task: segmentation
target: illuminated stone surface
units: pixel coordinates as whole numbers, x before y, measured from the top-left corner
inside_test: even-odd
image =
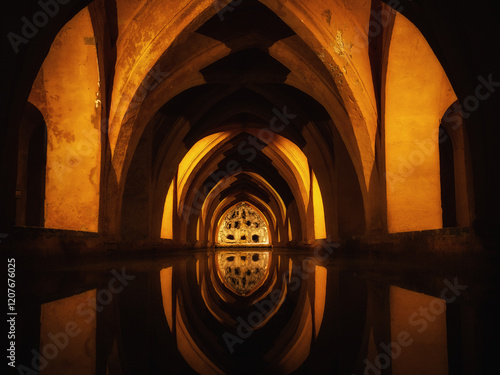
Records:
[[[219,276],[225,285],[233,291],[241,295],[247,295],[261,285],[268,273],[269,266],[270,252],[227,251],[221,251],[216,254],[217,265],[219,272]]]
[[[220,226],[219,231],[218,240],[219,244],[238,245],[256,245],[269,244],[269,237],[266,223],[259,213],[258,213],[246,203],[241,203],[227,213]]]
[[[45,227],[49,228],[98,232],[100,183],[100,127],[99,76],[96,46],[86,43],[84,38],[93,36],[92,22],[88,9],[83,9],[59,32],[35,80],[29,100],[38,108],[43,115],[47,125],[47,152],[45,200]]]

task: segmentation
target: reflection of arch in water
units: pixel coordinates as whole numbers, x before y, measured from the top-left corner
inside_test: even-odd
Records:
[[[217,273],[222,282],[232,291],[245,296],[250,294],[261,286],[268,276],[271,252],[228,251],[216,252]]]
[[[179,352],[190,367],[201,374],[238,373],[260,373],[265,369],[270,373],[290,374],[296,371],[303,373],[362,373],[365,365],[362,361],[371,353],[384,353],[380,347],[376,347],[376,342],[387,342],[386,334],[390,334],[390,327],[384,319],[388,315],[378,314],[379,310],[388,312],[387,294],[375,294],[368,299],[366,280],[354,277],[350,272],[339,271],[336,266],[315,265],[303,256],[288,256],[269,253],[269,274],[260,286],[251,293],[244,296],[230,293],[216,274],[219,254],[264,253],[248,248],[238,252],[231,249],[222,251],[211,252],[208,257],[191,258],[176,262],[161,271],[160,278],[164,314],[163,325],[173,336]],[[335,348],[324,361],[315,360],[320,356],[324,358],[325,342]],[[246,329],[251,329],[252,334],[244,338],[239,336]],[[164,357],[168,349],[156,350]],[[374,336],[377,341],[370,342],[370,335]],[[242,362],[243,354],[247,360]],[[373,327],[377,327],[372,335]]]
[[[219,223],[217,243],[221,245],[268,245],[269,241],[268,226],[263,215],[256,209],[244,202],[238,204],[228,211],[221,219]]]

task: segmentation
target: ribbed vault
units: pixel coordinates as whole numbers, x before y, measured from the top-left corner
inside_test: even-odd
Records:
[[[91,231],[113,238],[175,245],[214,246],[217,225],[223,212],[243,201],[255,206],[267,220],[272,245],[310,245],[321,239],[344,239],[352,236],[442,228],[444,217],[461,215],[459,222],[467,226],[473,216],[471,167],[457,169],[457,181],[467,181],[467,187],[455,195],[466,198],[442,205],[441,183],[446,170],[454,167],[439,162],[439,122],[447,123],[445,112],[457,98],[445,71],[421,32],[395,8],[377,1],[321,2],[247,0],[236,3],[227,1],[152,1],[135,4],[123,0],[109,4],[97,0],[79,11],[59,32],[32,86],[28,101],[41,112],[47,126],[47,158],[44,227]],[[452,147],[455,162],[470,163],[465,145]]]
[[[198,201],[210,195],[219,202],[228,197],[227,191],[214,195],[209,193],[214,182],[211,177],[223,175],[229,169],[237,169],[228,175],[245,171],[260,176],[260,180],[249,179],[260,189],[260,205],[271,199],[273,189],[285,200],[285,212],[280,212],[275,228],[277,240],[309,243],[318,238],[338,235],[338,210],[334,192],[336,175],[334,165],[335,142],[346,154],[350,178],[342,178],[359,192],[355,215],[359,223],[352,234],[363,232],[371,215],[367,198],[366,177],[373,164],[362,165],[364,160],[373,162],[373,147],[361,148],[356,134],[367,139],[360,141],[366,145],[372,144],[366,122],[362,127],[353,125],[348,108],[354,104],[350,99],[347,107],[336,81],[322,59],[311,47],[310,35],[301,37],[296,31],[297,25],[292,22],[293,14],[283,17],[283,12],[276,13],[271,4],[255,1],[246,1],[229,13],[225,11],[223,23],[213,7],[200,6],[203,10],[167,45],[167,38],[159,41],[166,29],[159,31],[153,43],[162,43],[162,48],[150,50],[134,64],[134,70],[150,66],[141,83],[135,82],[136,70],[123,86],[114,89],[137,93],[131,99],[123,95],[120,103],[110,109],[110,137],[113,168],[116,174],[119,191],[124,189],[124,206],[126,210],[128,191],[125,177],[134,166],[134,157],[142,140],[151,136],[153,151],[151,163],[154,171],[150,232],[142,235],[159,236],[162,203],[178,171],[173,168],[197,142],[215,133],[227,135],[225,142],[218,143],[201,159],[186,183],[176,185],[184,191],[176,191],[178,203],[177,217],[183,216],[174,231],[179,237],[173,241],[212,243],[206,218],[197,216],[201,205],[205,205],[210,213],[218,206]],[[233,183],[229,195],[242,197],[251,193],[243,188],[236,190]],[[149,89],[148,81],[155,72],[161,72],[162,80]],[[134,232],[126,223],[121,223],[122,232]]]
[[[353,127],[337,84],[322,61],[285,21],[264,4],[256,1],[246,1],[233,11],[226,13],[222,23],[218,12],[207,19],[204,12],[180,33],[158,58],[149,72],[162,72],[162,81],[154,84],[155,88],[138,90],[127,107],[111,108],[110,136],[114,169],[118,180],[118,188],[124,191],[120,226],[122,235],[170,239],[175,243],[195,243],[201,246],[215,244],[217,224],[222,213],[239,202],[247,201],[260,210],[267,219],[273,244],[298,243],[311,243],[318,239],[339,236],[339,208],[335,192],[341,180],[355,192],[356,201],[349,208],[339,207],[354,219],[349,234],[363,233],[366,227],[366,190],[363,186],[364,176],[359,147],[354,141]],[[152,172],[151,185],[141,188],[120,177],[124,172],[129,176],[136,176],[135,172],[150,168]],[[113,123],[120,118],[120,108],[126,110],[114,145]],[[334,167],[336,155],[346,159],[341,174]],[[310,91],[312,87],[324,87],[328,92],[328,100],[322,93]],[[137,226],[137,215],[144,218],[142,228]],[[143,157],[144,150],[152,148],[150,157]],[[189,60],[189,73],[186,65],[178,62]]]

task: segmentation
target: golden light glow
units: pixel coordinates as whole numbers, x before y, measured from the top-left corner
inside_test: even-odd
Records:
[[[286,216],[286,208],[284,203],[281,197],[269,182],[266,180],[260,175],[256,173],[252,172],[248,172],[246,173],[251,176],[256,179],[255,180],[259,181],[266,187],[268,191],[270,191],[275,198],[279,205],[283,219],[284,220]]]
[[[207,212],[210,202],[212,202],[216,195],[218,194],[237,179],[238,174],[227,178],[221,179],[217,184],[210,192],[203,203],[201,211],[202,213],[202,217],[207,221]],[[261,176],[255,173],[251,172],[244,172],[253,177],[260,182],[272,193],[279,205],[279,207],[284,218],[286,214],[286,208],[283,201],[281,197],[267,181]],[[276,225],[277,221],[276,216],[274,212],[267,203],[263,201],[259,198],[252,194],[249,194],[249,196],[267,208],[268,212],[273,220],[272,225]],[[224,205],[224,203],[228,200],[224,199],[217,207],[214,211],[215,212],[219,211],[216,209]]]
[[[237,180],[235,176],[229,176],[231,177],[220,179],[217,184],[217,185],[212,188],[210,192],[207,196],[203,203],[201,211],[202,213],[202,217],[206,219],[207,217],[207,211],[211,202],[212,202],[215,197],[233,182]]]
[[[278,154],[282,159],[294,177],[293,180],[297,183],[304,205],[307,209],[310,191],[310,181],[309,164],[306,156],[297,145],[285,138],[277,135],[275,135],[273,140],[267,147],[263,149],[264,154],[271,158],[278,169],[285,172],[276,162],[276,157],[274,153]],[[287,178],[286,174],[282,176],[289,181],[290,186],[295,185]]]
[[[100,106],[98,100],[100,92],[96,45],[85,44],[84,37],[94,36],[93,28],[88,8],[84,8],[70,21],[63,27],[56,37],[34,83],[29,99],[42,113],[47,125],[47,159],[45,193],[45,227],[50,228],[98,232],[100,175],[100,125]]]
[[[210,294],[207,290],[207,283],[204,277],[201,283],[201,295],[203,300],[206,307],[210,313],[219,323],[224,324],[234,324],[235,320],[228,314],[222,310],[214,303],[212,298],[210,298]],[[215,290],[222,300],[223,295],[216,286]]]
[[[276,226],[277,220],[276,216],[274,212],[268,204],[258,197],[252,194],[248,195],[257,203],[259,203],[268,210],[267,211],[266,213],[270,216],[271,221],[269,224],[266,219],[266,221],[271,227],[268,227],[269,230],[270,228]],[[267,216],[263,215],[263,212],[259,210],[262,214],[264,218],[265,220]]]
[[[413,247],[408,238],[418,239],[422,261],[450,256],[461,270],[459,251],[468,246],[483,259],[483,239],[489,235],[488,193],[493,196],[495,179],[488,174],[492,155],[494,139],[483,140],[490,131],[494,101],[484,102],[470,120],[456,125],[462,134],[451,139],[440,171],[439,126],[444,113],[457,98],[446,72],[424,36],[400,11],[415,21],[432,19],[438,27],[422,29],[434,47],[440,47],[439,59],[452,65],[448,72],[461,93],[474,95],[474,73],[489,74],[490,61],[470,61],[486,47],[482,41],[471,50],[455,51],[463,38],[470,44],[492,28],[463,13],[461,6],[452,9],[425,7],[414,13],[383,2],[360,1],[248,1],[231,13],[231,1],[162,1],[120,0],[108,3],[72,2],[16,57],[9,48],[7,66],[15,67],[8,85],[14,86],[6,126],[8,160],[21,150],[3,178],[8,179],[2,189],[6,232],[19,220],[6,245],[19,249],[33,245],[34,260],[71,255],[70,272],[57,261],[56,268],[74,279],[60,290],[54,286],[60,275],[37,285],[25,313],[33,315],[35,348],[47,359],[40,375],[145,372],[190,372],[199,374],[336,372],[366,371],[375,363],[380,373],[441,375],[484,362],[493,313],[486,308],[486,295],[494,288],[471,285],[469,291],[483,290],[478,297],[467,293],[453,306],[442,299],[394,286],[390,282],[439,296],[439,272],[413,278],[403,261]],[[121,279],[136,279],[116,300],[102,298],[127,281],[107,280],[108,267],[100,262],[100,254],[127,258]],[[36,173],[41,146],[35,133],[16,145],[17,131],[23,125],[43,126],[42,116],[47,126],[45,185]],[[341,247],[334,257],[307,268],[314,246],[327,238]],[[375,253],[394,261],[380,266],[390,270],[389,281],[365,267]],[[30,216],[44,216],[45,227],[59,229],[21,228]],[[361,268],[348,260],[348,272],[336,261],[348,258],[349,248],[361,261]],[[91,273],[81,278],[74,264],[83,256]],[[20,6],[17,12],[40,21],[36,7]],[[60,348],[54,337],[69,330],[77,332]],[[463,30],[449,27],[446,10],[463,24]],[[443,210],[458,219],[443,231]],[[449,201],[441,198],[441,182],[449,179],[457,186],[443,184],[443,194],[450,188]],[[491,95],[496,84],[489,75],[490,85],[476,90]],[[92,313],[105,308],[104,313],[81,316],[82,304]],[[40,68],[29,95],[30,104],[25,102],[34,74]],[[158,268],[163,311],[158,305]],[[275,120],[285,125],[279,132],[271,126]],[[58,351],[51,359],[46,350],[49,345]],[[115,254],[114,248],[126,248],[126,254]],[[453,354],[464,354],[457,365]],[[57,300],[89,288],[99,288]],[[376,251],[389,243],[390,251]],[[91,236],[71,231],[97,232]],[[469,115],[456,113],[463,121]]]
[[[47,303],[41,304],[40,327],[40,354],[47,358],[46,365],[40,367],[40,374],[44,375],[73,373],[78,374],[94,374],[96,359],[96,313],[95,309],[96,299],[96,289],[84,293]],[[67,343],[64,348],[54,347],[53,334],[64,333],[68,339]],[[49,360],[54,358],[58,360]]]
[[[173,267],[168,267],[160,271],[160,278],[162,297],[165,316],[167,320],[170,329],[172,332],[173,323],[172,306],[173,302],[172,289],[172,277]]]
[[[212,150],[217,149],[217,145],[219,144],[229,137],[231,133],[227,132],[221,132],[219,133],[215,133],[204,138],[199,141],[189,150],[180,163],[178,169],[178,184],[177,189],[179,193],[178,196],[178,207],[180,207],[183,189],[190,176],[203,158]]]
[[[234,246],[238,245],[242,246],[265,245],[269,245],[269,234],[267,221],[262,213],[246,202],[240,202],[228,210],[222,216],[218,226],[217,242],[219,245]]]
[[[312,314],[310,304],[309,295],[307,295],[305,304],[302,312],[300,328],[295,334],[293,338],[290,340],[290,344],[286,351],[285,355],[278,365],[281,373],[289,374],[296,370],[306,360],[309,355],[312,340],[313,332]],[[268,360],[270,358],[263,357]]]
[[[370,61],[365,55],[368,47],[358,39],[367,36],[355,28],[332,31],[316,25],[306,44],[323,45],[322,63],[339,69],[337,76],[342,78],[336,86],[340,100],[331,105],[324,93],[334,87],[310,85],[308,94],[323,105],[332,118],[337,114],[336,128],[345,146],[360,180],[367,231],[371,230],[374,211],[386,212],[389,233],[442,228],[439,158],[437,131],[442,114],[457,98],[439,61],[420,31],[404,16],[396,12],[388,46],[387,55],[382,62],[384,74],[383,111],[385,164],[387,195],[387,209],[372,201],[371,190],[367,189],[375,159],[374,155],[377,124],[377,101],[374,92]],[[40,110],[47,124],[48,145],[45,196],[45,226],[53,228],[92,231],[98,231],[101,164],[101,78],[92,22],[88,8],[83,8],[57,35],[33,85],[29,100]],[[119,52],[113,83],[105,83],[111,90],[109,140],[113,166],[121,189],[124,185],[121,173],[127,171],[129,159],[128,146],[135,147],[140,136],[134,132],[142,121],[149,122],[156,112],[154,106],[165,104],[165,99],[158,99],[165,88],[160,83],[136,104],[132,95],[151,78],[148,73],[175,38],[190,23],[168,11],[178,24],[168,24],[172,33],[165,34],[167,28],[156,20],[147,25],[151,32],[145,38],[151,38],[147,44],[133,43],[123,24],[119,29],[125,34],[117,46]],[[312,172],[308,157],[314,145],[313,129],[306,126],[304,133],[306,154],[298,145],[281,135],[275,133],[263,153],[270,158],[290,187],[297,201],[301,225],[302,239],[305,243],[326,237],[325,206],[330,219],[330,197],[322,197],[320,185]],[[209,135],[195,143],[178,164],[176,186],[170,185],[165,202],[161,238],[174,239],[174,209],[181,213],[194,176],[203,176],[204,161],[223,146],[231,147],[225,141],[243,131],[262,138],[262,131],[253,125],[231,124],[230,130]],[[297,57],[281,42],[271,46],[271,56],[297,72]],[[286,220],[286,207],[274,188],[257,173],[248,173],[276,198],[282,215],[280,219]],[[353,11],[342,10],[334,22],[362,22],[367,9]],[[197,223],[196,239],[202,241],[208,230],[207,208],[211,202],[204,201],[202,209],[202,220]],[[184,117],[172,139],[180,140],[190,131]],[[206,8],[206,4],[193,7],[185,16],[195,20]],[[230,53],[228,46],[219,46],[205,62]],[[285,5],[281,12],[309,12],[318,5],[312,4],[303,9]],[[128,5],[119,9],[127,21],[138,26]],[[298,88],[313,79],[307,76],[305,82],[291,74],[288,83]],[[276,215],[277,211],[273,201],[267,216]],[[185,86],[195,85],[201,75],[197,74]],[[164,47],[164,51],[152,51],[153,42]],[[120,224],[113,222],[111,231],[116,231]],[[306,23],[321,16],[313,13]],[[140,52],[137,59],[130,59],[134,52]],[[132,130],[124,126],[125,122],[134,125]],[[467,212],[459,211],[460,217],[467,217]],[[357,51],[352,50],[355,43],[360,44]],[[178,233],[186,234],[185,226]],[[224,158],[223,153],[218,153],[216,157]],[[288,223],[290,239],[292,234]]]
[[[394,25],[387,67],[385,111],[386,143],[387,201],[388,227],[390,233],[442,228],[438,131],[440,121],[446,109],[456,100],[456,96],[442,67],[432,50],[418,29],[402,15],[398,13]]]
[[[394,374],[448,374],[448,366],[446,314],[446,302],[442,299],[400,288],[395,286],[390,286],[391,341],[404,348],[399,356],[392,361],[392,369]],[[411,345],[401,345],[401,342],[408,343],[411,339]]]
[[[161,234],[161,238],[166,239],[173,239],[173,235],[174,205],[174,181],[172,181],[168,190],[165,202],[163,217],[162,222]]]
[[[312,173],[313,191],[314,220],[315,239],[322,239],[326,238],[326,230],[324,210],[323,200],[320,188],[314,172]]]
[[[215,253],[217,269],[217,274],[224,285],[237,294],[244,296],[249,296],[264,283],[269,273],[269,268],[271,253],[260,251],[221,251]]]
[[[324,314],[326,297],[327,279],[327,268],[320,266],[315,266],[315,272],[314,307],[315,329],[315,336],[317,337],[319,333],[321,326]]]
[[[228,211],[228,210],[221,214],[222,209],[234,201],[236,202],[236,198],[227,197],[220,201],[216,208],[213,212],[210,223],[209,232],[210,239],[213,231],[217,234],[224,216]],[[249,198],[258,202],[261,203],[266,210],[270,217],[273,222],[269,222],[268,217],[260,210],[251,204],[251,207],[259,213],[264,220],[267,226],[268,230],[275,227],[276,223],[276,218],[272,209],[268,205],[268,204],[251,194],[248,194]],[[271,235],[268,231],[270,243],[273,240]],[[234,207],[234,205],[231,206]]]
[[[179,351],[191,368],[193,368],[198,374],[222,374],[222,372],[203,352],[192,338],[182,316],[182,311],[177,298],[176,305],[176,327],[177,347]]]

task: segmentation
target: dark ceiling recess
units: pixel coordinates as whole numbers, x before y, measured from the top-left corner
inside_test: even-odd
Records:
[[[233,53],[222,59],[201,70],[201,72],[208,83],[237,84],[246,84],[263,82],[284,83],[290,71],[284,66],[265,52],[257,48],[253,48]]]
[[[233,50],[237,50],[242,37],[250,37],[257,42],[258,41],[267,40],[260,46],[267,49],[277,41],[295,35],[294,31],[288,26],[275,14],[268,8],[257,1],[251,0],[244,1],[235,7],[229,5],[218,12],[196,31],[199,33],[220,41],[224,43]]]

